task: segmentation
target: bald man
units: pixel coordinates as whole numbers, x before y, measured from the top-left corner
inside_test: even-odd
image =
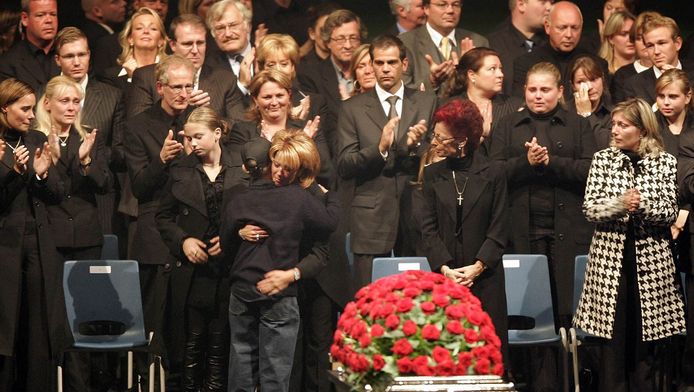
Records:
[[[569,99],[572,92],[571,81],[567,75],[568,69],[573,60],[582,56],[590,56],[600,65],[605,75],[609,75],[607,64],[604,60],[579,47],[583,25],[583,18],[580,10],[574,3],[567,1],[560,1],[553,5],[544,24],[545,31],[548,36],[548,42],[529,53],[517,58],[513,65],[513,80],[511,94],[523,98],[527,72],[534,64],[543,61],[548,61],[557,66],[561,73],[564,87],[564,98]],[[608,80],[605,85],[610,85]]]

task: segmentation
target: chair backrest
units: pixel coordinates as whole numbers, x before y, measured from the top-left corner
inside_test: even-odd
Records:
[[[581,296],[585,280],[586,268],[587,270],[588,256],[586,255],[580,255],[575,257],[574,276],[574,283],[573,306],[573,312],[575,313]]]
[[[528,320],[523,329],[511,329],[516,327],[510,322],[509,329],[509,342],[518,344],[533,343],[555,340],[557,336],[555,328],[547,257],[543,255],[515,254],[508,254],[503,256],[508,317],[517,317]]]
[[[117,236],[113,234],[105,234],[104,236],[101,255],[101,260],[119,260],[119,241]]]
[[[138,265],[136,261],[128,260],[83,260],[65,262],[63,270],[63,286],[68,322],[75,342],[74,347],[95,348],[122,348],[139,346],[147,344],[145,333],[143,311],[141,297]]]
[[[401,273],[408,270],[414,270],[431,271],[428,261],[426,257],[387,257],[385,258],[374,258],[372,266],[372,282],[383,277]]]

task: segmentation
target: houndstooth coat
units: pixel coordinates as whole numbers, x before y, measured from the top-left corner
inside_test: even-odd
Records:
[[[676,272],[672,253],[669,244],[669,227],[676,219],[678,210],[676,176],[676,158],[662,151],[658,157],[646,156],[638,163],[636,172],[628,157],[616,148],[611,147],[596,153],[593,158],[586,188],[583,210],[588,220],[597,223],[590,247],[585,283],[573,324],[591,334],[606,338],[612,338],[619,279],[628,219],[634,219],[638,286],[640,295],[643,341],[651,341],[667,337],[685,330],[683,299],[676,285]],[[635,187],[641,195],[640,210],[630,216],[623,205],[621,197],[624,191]]]

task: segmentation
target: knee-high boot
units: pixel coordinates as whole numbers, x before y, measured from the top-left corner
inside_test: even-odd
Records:
[[[202,387],[201,372],[203,365],[203,354],[205,345],[206,345],[204,332],[199,330],[189,330],[185,348],[182,378],[182,389],[186,392],[199,392],[201,385]]]
[[[227,330],[226,323],[218,322],[219,320],[212,322],[209,334],[208,344],[207,367],[206,390],[210,392],[219,392],[226,391],[227,387],[229,343],[229,331]]]

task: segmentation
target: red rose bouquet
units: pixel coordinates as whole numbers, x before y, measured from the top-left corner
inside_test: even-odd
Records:
[[[385,277],[359,290],[354,301],[347,305],[338,322],[331,351],[332,359],[343,364],[350,383],[361,390],[367,383],[375,390],[384,390],[396,376],[502,375],[503,369],[500,342],[490,318],[483,310],[480,302],[467,287],[455,283],[440,274],[420,271],[408,271],[402,274]]]

